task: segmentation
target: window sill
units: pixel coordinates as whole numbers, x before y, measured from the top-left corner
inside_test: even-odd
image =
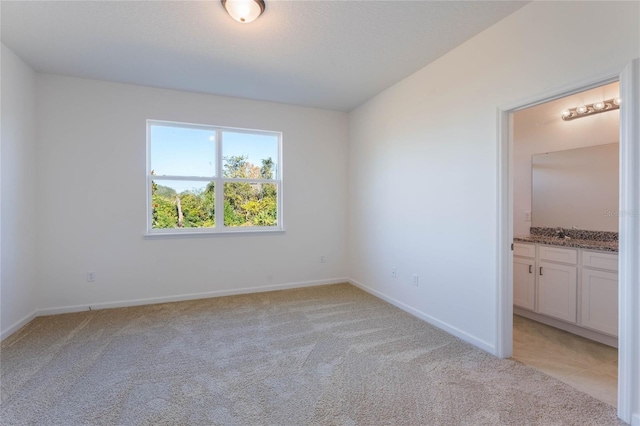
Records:
[[[265,235],[284,234],[286,230],[279,228],[277,229],[264,229],[242,230],[208,231],[201,230],[191,231],[167,232],[146,232],[143,236],[144,239],[181,238],[191,238],[214,237],[237,235],[240,236],[254,236]]]

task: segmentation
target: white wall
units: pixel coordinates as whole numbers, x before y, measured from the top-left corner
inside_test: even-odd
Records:
[[[514,235],[528,235],[533,222],[525,220],[525,211],[532,212],[532,155],[619,142],[619,110],[599,114],[570,121],[563,121],[560,117],[561,111],[581,105],[614,98],[619,96],[619,84],[617,82],[520,111],[514,114],[513,166],[514,190]]]
[[[350,113],[349,194],[351,200],[349,216],[349,247],[353,280],[490,351],[495,351],[497,323],[497,109],[622,65],[640,55],[639,2],[533,2],[414,74],[403,80]],[[411,274],[419,274],[419,286],[411,286]],[[398,279],[391,279],[391,267],[397,267]]]
[[[32,317],[37,306],[35,286],[36,286],[36,225],[39,217],[36,199],[35,132],[36,94],[35,73],[19,58],[2,44],[1,49],[1,146],[0,150],[1,164],[1,221],[1,232],[0,317],[2,337],[10,334]]]
[[[316,109],[48,75],[38,77],[38,124],[39,210],[43,212],[39,217],[39,279],[43,312],[55,312],[60,307],[108,304],[139,299],[160,298],[197,293],[233,293],[250,288],[339,280],[347,276],[346,250],[347,192],[346,188],[347,114]],[[283,131],[284,223],[287,233],[255,236],[220,236],[144,239],[146,211],[145,198],[145,137],[147,119],[154,119],[279,131]],[[96,283],[86,283],[86,271],[96,271]],[[318,262],[321,255],[326,256],[326,264]]]

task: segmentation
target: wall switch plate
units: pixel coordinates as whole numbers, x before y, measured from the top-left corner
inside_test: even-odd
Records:
[[[320,263],[325,263],[325,256],[323,255],[321,256],[320,257]]]
[[[91,271],[89,272],[87,272],[87,282],[95,282],[96,278],[96,273]]]
[[[414,286],[418,286],[418,281],[419,283],[418,276],[417,274],[413,274],[412,277],[412,285]]]
[[[397,276],[397,270],[396,268],[392,268],[391,271],[391,276],[394,280]]]
[[[531,212],[529,211],[525,211],[524,214],[524,220],[527,221],[531,221]]]

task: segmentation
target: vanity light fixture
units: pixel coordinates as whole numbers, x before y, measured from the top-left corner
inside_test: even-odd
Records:
[[[563,120],[568,121],[578,118],[584,117],[608,111],[616,110],[620,108],[620,98],[619,97],[611,99],[597,102],[591,104],[581,105],[575,108],[568,109],[562,112],[561,116]]]
[[[222,5],[230,16],[235,20],[241,23],[250,23],[257,19],[265,10],[265,2],[262,0],[221,0]]]

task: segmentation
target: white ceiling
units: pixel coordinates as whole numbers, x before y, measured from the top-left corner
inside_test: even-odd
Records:
[[[266,1],[266,12],[252,24],[238,24],[227,15],[219,1],[26,1],[1,3],[1,41],[36,70],[42,72],[309,106],[348,111],[434,60],[523,6],[525,2],[503,1]]]

